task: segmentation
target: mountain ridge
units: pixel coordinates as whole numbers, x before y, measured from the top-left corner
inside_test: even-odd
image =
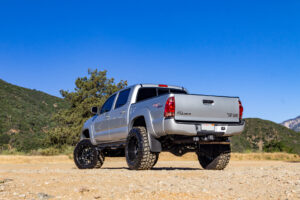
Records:
[[[257,118],[246,118],[246,125],[244,131],[239,135],[232,137],[232,146],[234,151],[243,151],[247,150],[262,151],[282,151],[291,152],[295,153],[300,154],[300,132],[296,132],[286,127],[271,121]]]
[[[299,116],[288,120],[286,120],[280,124],[282,125],[297,132],[300,132],[300,114]]]

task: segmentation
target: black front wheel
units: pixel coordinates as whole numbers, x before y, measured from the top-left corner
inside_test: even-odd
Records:
[[[74,161],[76,165],[79,169],[86,169],[99,168],[103,165],[104,159],[104,157],[102,153],[97,151],[97,150],[93,144],[91,143],[89,139],[83,139],[77,144],[74,150]]]

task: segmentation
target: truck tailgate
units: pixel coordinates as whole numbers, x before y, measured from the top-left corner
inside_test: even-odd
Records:
[[[175,120],[185,121],[218,122],[239,122],[239,97],[227,97],[211,96],[197,95],[179,94],[175,94]]]

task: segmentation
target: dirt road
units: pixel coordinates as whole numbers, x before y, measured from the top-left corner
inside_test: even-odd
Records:
[[[132,171],[128,170],[124,159],[107,159],[102,169],[84,170],[78,170],[75,166],[72,161],[63,156],[57,157],[37,157],[31,158],[17,157],[11,158],[0,155],[0,199],[117,199],[200,199],[300,199],[300,163],[294,162],[270,161],[231,161],[228,167],[223,171],[212,171],[202,170],[197,161],[164,161],[167,159],[161,159],[153,170],[145,171]]]

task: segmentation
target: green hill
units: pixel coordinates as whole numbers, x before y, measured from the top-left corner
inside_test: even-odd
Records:
[[[55,126],[55,123],[51,122],[51,115],[61,109],[67,107],[67,103],[62,99],[39,91],[28,89],[10,84],[0,79],[0,151],[7,149],[14,148],[20,151],[28,151],[32,149],[41,148],[46,147],[46,133],[51,126]]]
[[[300,133],[294,131],[274,122],[260,119],[256,118],[246,118],[246,124],[245,129],[241,135],[235,136],[231,139],[232,143],[232,147],[233,151],[244,151],[248,150],[269,151],[285,151],[300,154]]]

